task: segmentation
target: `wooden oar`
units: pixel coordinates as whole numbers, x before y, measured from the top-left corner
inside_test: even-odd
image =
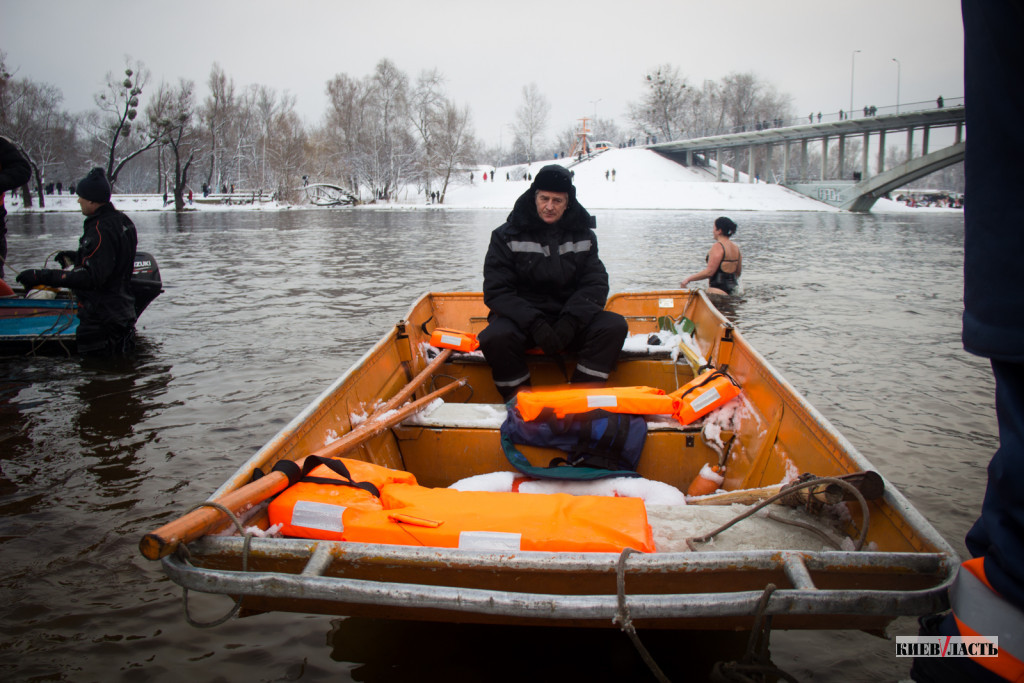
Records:
[[[722,505],[737,504],[752,505],[781,493],[791,485],[781,485],[731,491],[699,497],[688,500],[688,504],[701,505]],[[811,502],[825,504],[835,504],[844,500],[853,500],[852,496],[842,487],[833,483],[807,487],[793,492],[793,494],[779,499],[774,503],[794,507],[801,506]],[[865,471],[834,477],[855,486],[868,501],[879,498],[884,494],[884,483],[880,475],[872,471]]]
[[[140,550],[146,558],[156,560],[173,552],[179,544],[189,542],[216,529],[226,521],[224,512],[212,507],[203,507],[192,511],[152,532],[145,535],[140,542]],[[441,397],[466,383],[466,379],[460,379],[398,409],[389,411],[379,410],[369,419],[337,440],[310,454],[324,457],[335,457],[355,448],[387,429],[399,423]],[[285,489],[288,485],[287,475],[278,471],[272,471],[261,478],[224,495],[212,502],[218,503],[236,514],[249,509]],[[300,469],[306,459],[295,460]]]

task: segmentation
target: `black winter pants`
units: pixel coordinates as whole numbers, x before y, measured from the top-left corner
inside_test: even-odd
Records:
[[[511,319],[492,314],[487,327],[478,335],[481,349],[491,368],[496,386],[505,400],[511,399],[518,389],[529,384],[530,377],[526,359],[526,351],[537,346],[536,342]],[[564,352],[575,354],[577,361],[576,369],[572,378],[572,382],[605,382],[615,365],[628,331],[628,323],[621,315],[601,310],[586,327],[579,331]]]

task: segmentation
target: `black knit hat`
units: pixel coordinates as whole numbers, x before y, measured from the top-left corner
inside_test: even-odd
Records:
[[[95,167],[82,179],[76,184],[76,191],[79,196],[87,200],[102,204],[109,202],[111,195],[111,187],[106,177],[103,169],[99,167]]]
[[[530,189],[554,192],[561,192],[568,193],[571,197],[575,197],[575,188],[572,183],[572,177],[569,171],[561,165],[553,164],[544,167],[537,173]]]

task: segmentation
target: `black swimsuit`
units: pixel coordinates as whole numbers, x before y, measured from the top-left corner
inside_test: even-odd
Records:
[[[723,244],[723,258],[714,274],[709,279],[709,288],[716,288],[724,291],[731,295],[739,285],[736,273],[732,273],[722,270],[722,264],[729,262],[733,263],[738,262],[739,258],[733,259],[725,259],[725,248]]]

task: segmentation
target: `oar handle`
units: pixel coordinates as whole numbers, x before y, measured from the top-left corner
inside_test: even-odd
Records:
[[[173,552],[179,544],[191,541],[213,530],[223,522],[225,517],[222,511],[212,507],[202,507],[194,510],[145,535],[140,542],[140,552],[148,559],[157,560]],[[263,477],[224,495],[214,501],[230,510],[236,515],[249,509],[253,506],[282,491],[288,486],[287,475],[278,471],[273,471]],[[304,459],[296,462],[301,468]]]
[[[224,514],[216,508],[204,507],[192,511],[154,531],[145,535],[140,543],[140,550],[145,557],[152,560],[159,559],[173,552],[179,544],[190,542],[215,529],[224,522]],[[385,430],[399,423],[432,402],[466,383],[466,379],[460,379],[398,409],[386,412],[378,411],[369,419],[336,441],[311,454],[323,457],[336,457],[359,446]],[[273,471],[263,477],[222,496],[215,501],[236,514],[246,511],[288,487],[287,475]],[[304,458],[296,463],[301,467]]]

